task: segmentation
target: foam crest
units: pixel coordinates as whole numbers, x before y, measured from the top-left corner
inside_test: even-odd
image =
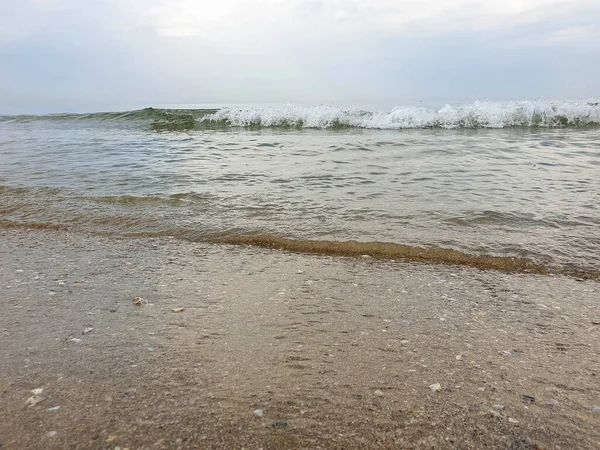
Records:
[[[226,108],[199,118],[201,124],[217,124],[236,127],[287,127],[329,129],[334,128],[399,129],[436,128],[448,129],[469,128],[549,127],[583,127],[600,125],[600,102],[547,102],[541,101],[501,102],[477,101],[472,103],[459,106],[447,105],[438,110],[407,106],[394,108],[391,112],[376,112],[325,105],[312,106],[298,105],[287,105],[278,107],[242,109]]]

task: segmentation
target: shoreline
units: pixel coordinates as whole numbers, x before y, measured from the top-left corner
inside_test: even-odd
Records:
[[[226,237],[207,237],[203,239],[192,238],[189,233],[174,230],[159,233],[151,232],[106,232],[77,229],[71,226],[44,222],[20,222],[8,220],[0,220],[0,229],[16,229],[29,231],[38,230],[57,231],[106,237],[144,239],[176,239],[193,244],[222,245],[260,248],[303,255],[342,257],[368,257],[387,262],[412,263],[446,266],[463,266],[483,270],[490,270],[508,274],[530,274],[556,276],[560,275],[568,277],[594,281],[600,281],[600,270],[567,265],[545,264],[524,257],[471,253],[447,247],[413,245],[390,242],[346,240],[342,241],[285,238],[270,234],[244,234]]]
[[[461,266],[430,265],[361,258],[320,256],[251,247],[189,242],[165,238],[102,237],[76,232],[8,228],[0,231],[0,337],[0,443],[2,449],[167,448],[598,448],[600,444],[600,415],[593,408],[600,405],[600,314],[597,309],[600,282],[566,277],[500,273]],[[35,388],[43,388],[42,401],[31,407],[24,405]],[[139,306],[132,301],[137,297],[144,299]]]

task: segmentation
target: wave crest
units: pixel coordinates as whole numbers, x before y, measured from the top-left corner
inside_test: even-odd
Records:
[[[556,102],[528,101],[503,103],[484,101],[477,101],[472,103],[459,106],[447,105],[438,110],[407,106],[394,108],[391,112],[373,112],[357,109],[348,109],[335,106],[321,105],[316,106],[288,105],[279,107],[242,109],[225,108],[199,118],[200,124],[239,127],[285,127],[326,129],[345,128],[388,129],[410,129],[429,128],[454,129],[528,127],[583,127],[600,125],[600,102]]]
[[[288,105],[260,108],[242,108],[224,107],[220,109],[172,109],[148,108],[133,111],[78,114],[63,114],[10,116],[0,115],[0,122],[24,123],[34,121],[89,121],[126,127],[149,127],[156,131],[183,131],[201,129],[225,129],[229,127],[270,127],[293,128],[336,129],[352,128],[392,130],[397,129],[461,129],[531,127],[552,128],[576,128],[600,126],[600,102],[590,100],[562,102],[534,101],[502,102],[481,101],[455,106],[447,105],[438,110],[412,106],[399,106],[389,112],[365,110],[328,105]]]

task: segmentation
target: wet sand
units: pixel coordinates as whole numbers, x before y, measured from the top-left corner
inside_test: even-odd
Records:
[[[0,229],[0,448],[5,449],[74,449],[341,448],[600,449],[600,382],[600,283],[561,276],[516,275],[459,267],[377,261],[373,259],[304,255],[247,247],[193,243],[171,239],[126,239],[60,231]],[[36,406],[25,405],[35,388],[44,388]]]

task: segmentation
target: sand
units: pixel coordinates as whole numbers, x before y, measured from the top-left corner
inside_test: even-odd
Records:
[[[600,283],[559,276],[506,274],[463,267],[411,264],[365,258],[325,257],[238,246],[213,245],[169,239],[114,238],[60,231],[4,229],[0,233],[0,445],[1,449],[72,449],[345,448],[600,449],[600,381]],[[44,388],[33,407],[26,404],[35,388]]]

